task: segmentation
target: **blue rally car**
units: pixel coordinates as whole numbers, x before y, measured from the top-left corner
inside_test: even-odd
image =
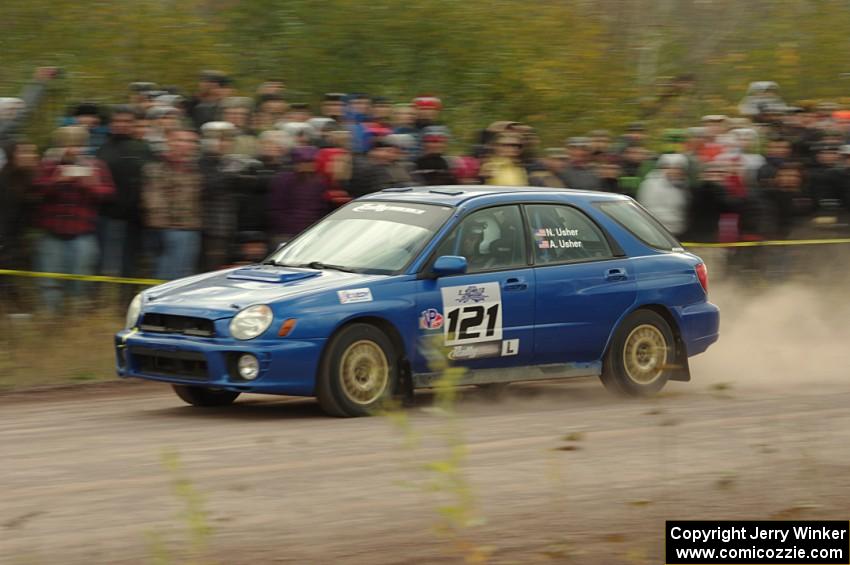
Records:
[[[699,354],[718,339],[719,310],[707,300],[707,268],[697,256],[687,253],[667,230],[632,199],[619,195],[557,189],[448,186],[389,189],[363,197],[327,216],[259,264],[203,274],[158,285],[136,296],[129,307],[125,329],[115,336],[118,375],[170,382],[181,399],[196,406],[230,405],[242,392],[316,396],[323,410],[336,417],[371,414],[389,396],[431,386],[440,375],[433,360],[435,353],[468,370],[460,384],[493,385],[515,381],[597,375],[615,393],[637,396],[658,392],[668,380],[690,380],[688,357]]]

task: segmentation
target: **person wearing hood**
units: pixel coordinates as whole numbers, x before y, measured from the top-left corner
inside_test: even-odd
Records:
[[[96,155],[109,169],[115,188],[115,193],[101,204],[98,231],[101,254],[101,271],[104,275],[129,277],[137,274],[134,270],[141,245],[142,216],[141,211],[141,195],[144,165],[154,157],[145,142],[135,139],[132,135],[137,112],[130,106],[119,106],[113,110],[110,122],[109,136]]]
[[[655,170],[649,173],[638,189],[637,200],[648,210],[672,233],[678,236],[685,232],[687,225],[687,214],[689,202],[689,196],[687,190],[687,172],[688,162],[686,157],[680,154],[664,154],[658,159]]]
[[[777,83],[772,81],[756,81],[750,83],[746,95],[740,103],[738,108],[740,115],[755,118],[764,113],[769,106],[785,106],[784,102],[780,97],[778,93],[779,87]]]
[[[351,153],[343,148],[330,147],[318,150],[316,161],[316,170],[324,179],[327,186],[324,197],[334,209],[347,203],[352,199],[347,190],[351,177],[352,169]]]
[[[328,185],[326,179],[316,171],[317,148],[310,146],[301,146],[292,150],[291,155],[293,170],[280,173],[272,180],[269,202],[270,222],[275,240],[278,244],[288,241],[328,213],[331,207],[325,195]]]

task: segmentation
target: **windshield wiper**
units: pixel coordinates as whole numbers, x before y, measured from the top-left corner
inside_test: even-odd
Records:
[[[330,264],[326,264],[318,261],[314,261],[309,263],[296,265],[296,267],[316,269],[319,270],[335,270],[343,272],[354,273],[358,272],[358,270],[343,266]]]

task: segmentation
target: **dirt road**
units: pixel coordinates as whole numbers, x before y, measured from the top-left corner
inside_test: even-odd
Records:
[[[396,421],[385,417],[345,420],[323,417],[313,401],[247,396],[228,409],[197,409],[183,406],[165,386],[129,385],[0,397],[0,563],[42,564],[182,562],[193,555],[205,563],[451,563],[475,555],[496,563],[661,563],[664,519],[759,518],[847,518],[850,487],[850,389],[845,382],[846,365],[811,365],[811,354],[822,359],[827,351],[846,359],[846,351],[815,336],[824,353],[799,339],[784,361],[784,373],[772,380],[751,370],[777,344],[772,332],[813,331],[797,313],[793,325],[759,314],[763,328],[748,322],[742,312],[735,327],[751,333],[744,358],[742,340],[735,332],[706,357],[694,359],[695,381],[670,384],[660,398],[642,401],[613,400],[596,381],[516,386],[497,403],[470,389],[459,399],[455,422],[433,407],[430,395],[419,395],[417,407],[405,411],[413,432],[403,433]],[[446,436],[453,425],[466,449],[461,472],[469,487],[445,486],[452,466],[433,472],[424,468],[449,456]],[[439,531],[439,505],[458,505],[475,519],[454,538]],[[791,360],[804,359],[812,369],[802,374]],[[442,479],[444,486],[429,490],[426,486]],[[758,312],[777,310],[768,302]]]

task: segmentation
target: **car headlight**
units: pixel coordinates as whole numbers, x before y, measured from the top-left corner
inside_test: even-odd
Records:
[[[267,330],[273,320],[273,314],[271,308],[266,305],[256,305],[245,308],[241,311],[231,320],[229,328],[232,336],[237,339],[244,340],[252,339],[260,335]]]
[[[126,318],[125,329],[130,329],[135,326],[141,313],[142,301],[142,294],[137,294],[132,300],[127,311]]]

